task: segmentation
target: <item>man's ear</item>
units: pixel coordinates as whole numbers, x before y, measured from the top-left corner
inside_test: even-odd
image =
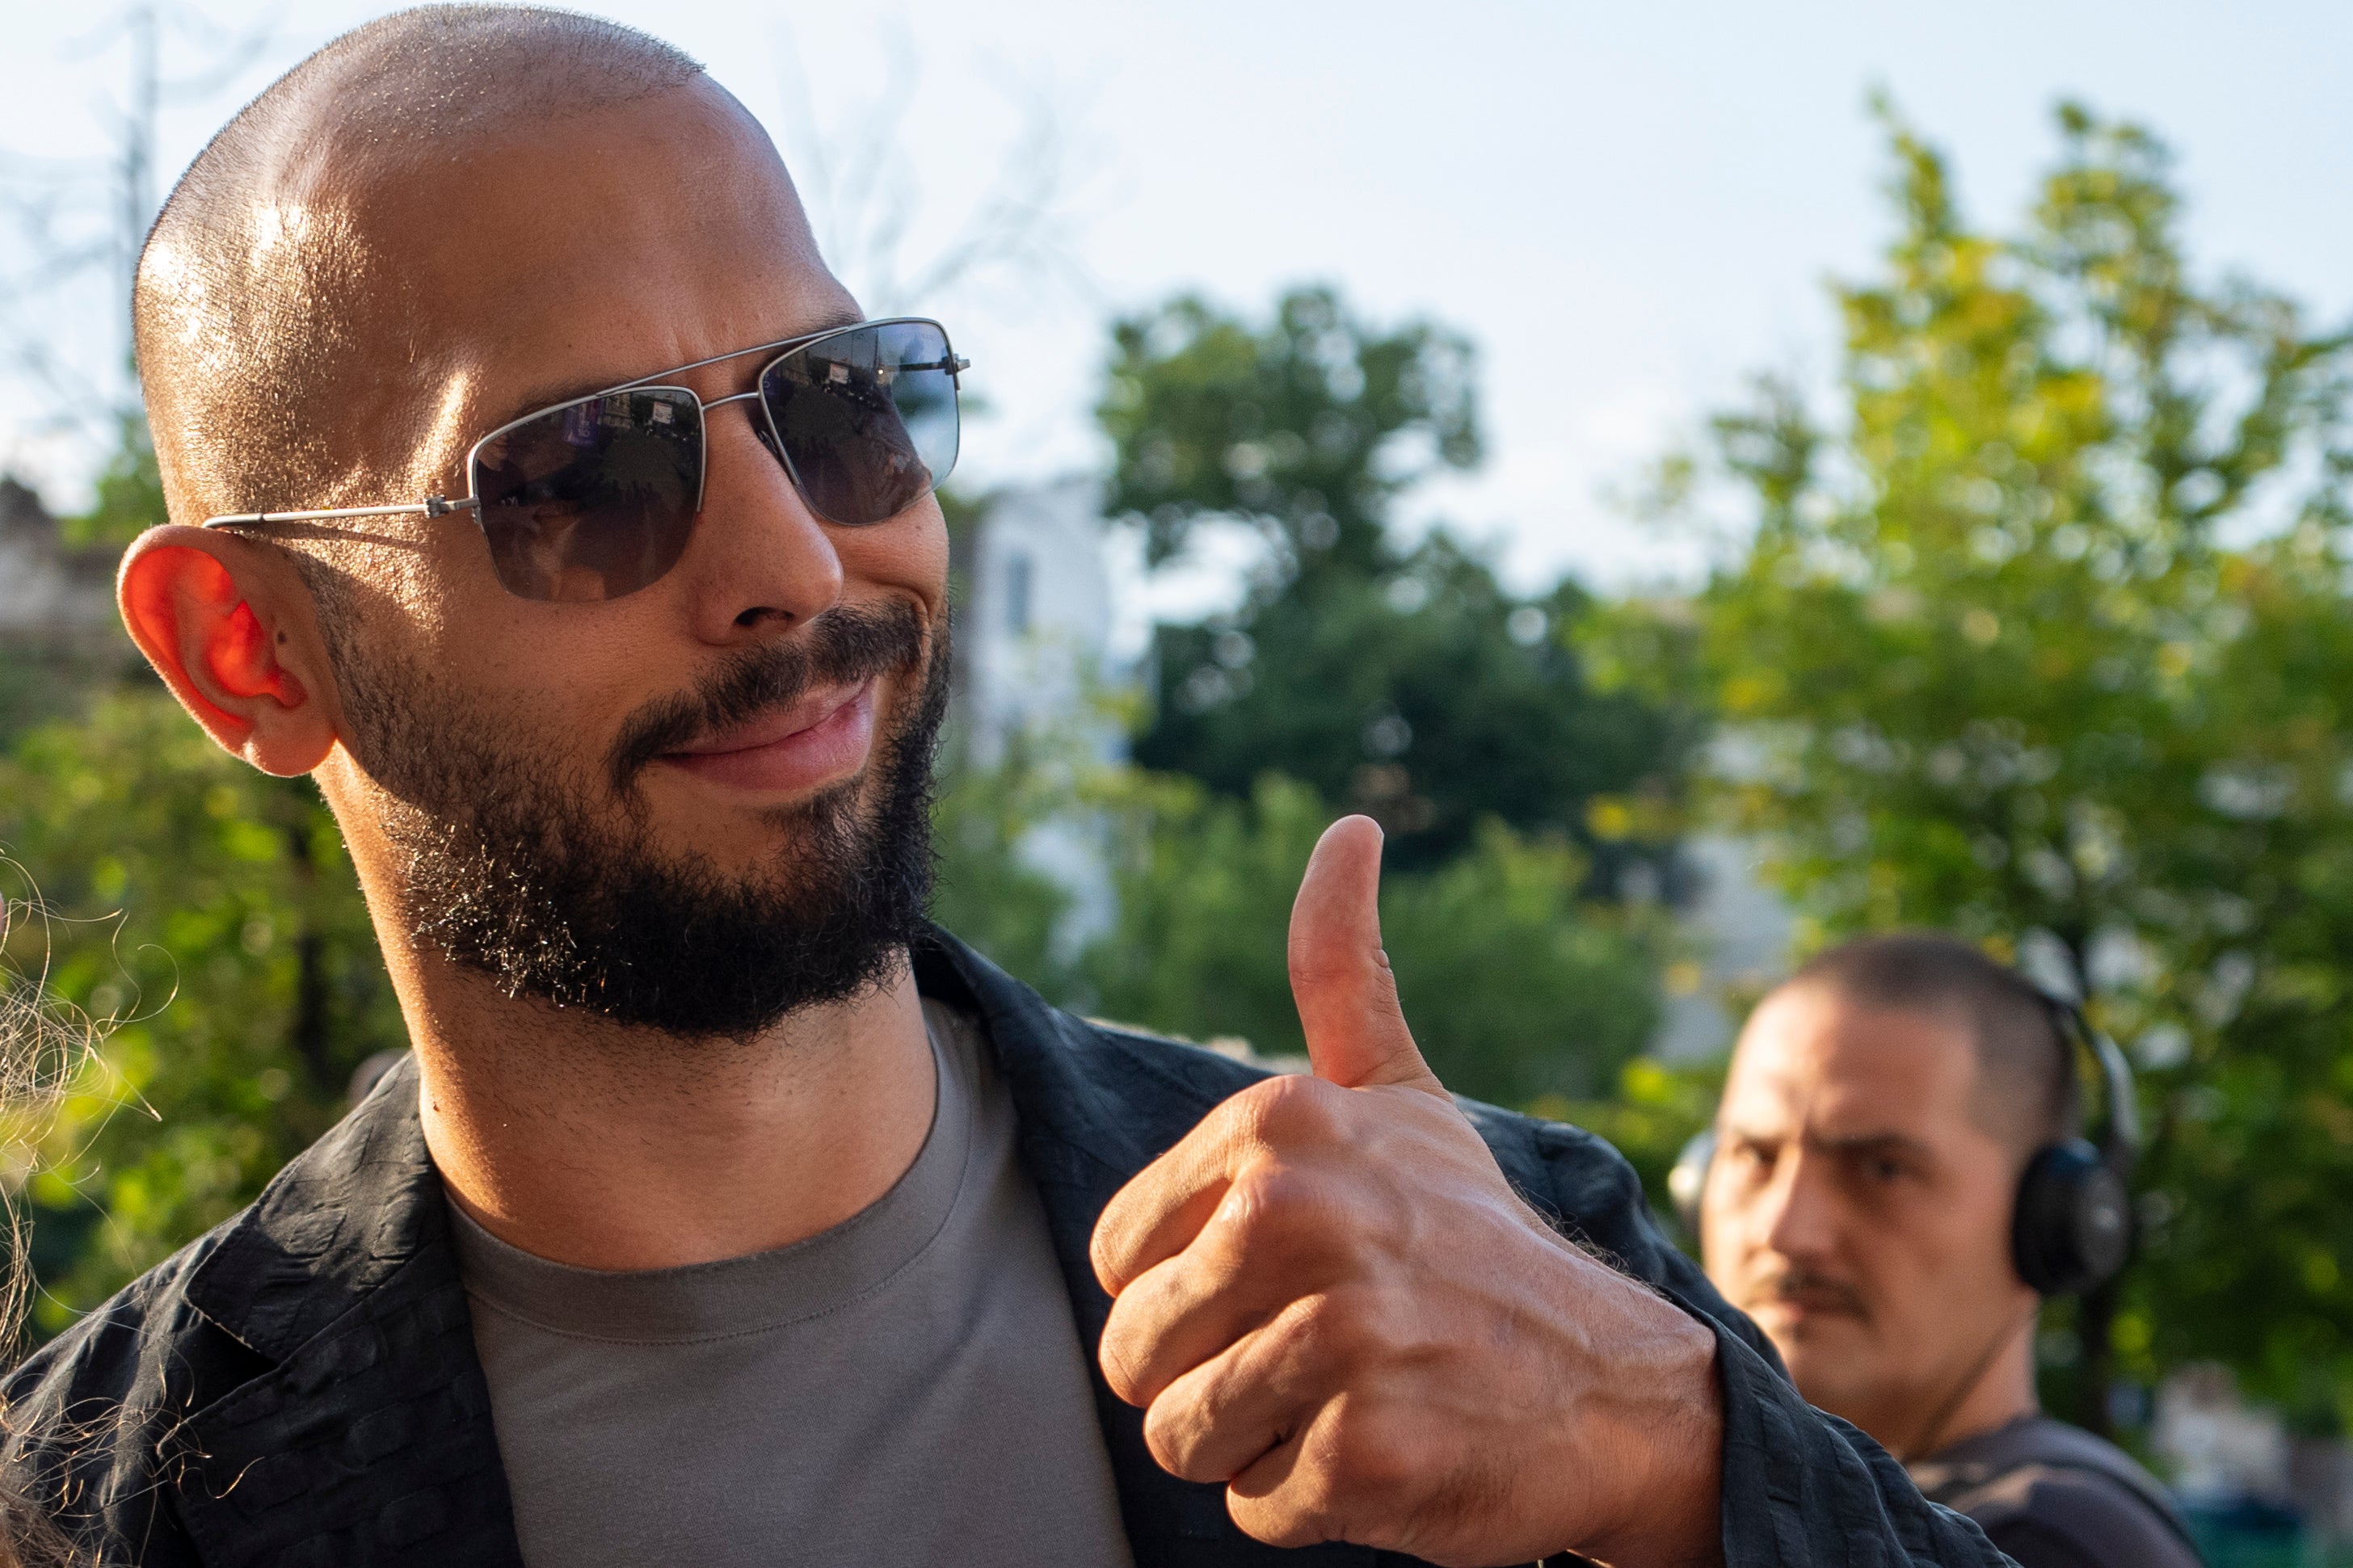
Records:
[[[149,529],[126,552],[118,578],[118,605],[131,636],[180,701],[220,745],[269,774],[292,776],[309,773],[324,762],[338,738],[332,679],[305,585],[283,553],[228,534],[182,525]]]

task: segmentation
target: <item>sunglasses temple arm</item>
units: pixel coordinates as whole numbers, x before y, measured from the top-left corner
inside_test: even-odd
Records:
[[[459,510],[479,510],[479,500],[468,498],[453,501],[433,495],[421,503],[398,506],[316,510],[219,515],[206,520],[201,526],[207,529],[260,525],[286,521],[308,521],[352,518],[415,515],[437,517]]]

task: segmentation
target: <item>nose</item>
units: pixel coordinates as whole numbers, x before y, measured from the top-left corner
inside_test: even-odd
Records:
[[[1766,1247],[1795,1261],[1818,1264],[1831,1257],[1836,1247],[1835,1196],[1821,1163],[1800,1149],[1787,1152],[1755,1201],[1754,1231]]]
[[[845,573],[830,531],[809,509],[759,433],[760,409],[747,394],[706,405],[706,463],[703,508],[681,567],[695,633],[704,641],[723,647],[764,637],[806,623],[841,600]]]

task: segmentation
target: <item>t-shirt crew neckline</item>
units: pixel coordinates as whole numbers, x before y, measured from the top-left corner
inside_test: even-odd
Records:
[[[944,1229],[968,1184],[975,1109],[962,1076],[944,1068],[939,1023],[925,1016],[934,1068],[935,1096],[933,1122],[913,1163],[882,1196],[847,1220],[795,1244],[744,1257],[654,1270],[605,1271],[554,1262],[505,1243],[449,1202],[456,1247],[470,1295],[483,1306],[550,1332],[608,1343],[691,1343],[772,1330],[825,1316],[879,1290],[918,1259]]]

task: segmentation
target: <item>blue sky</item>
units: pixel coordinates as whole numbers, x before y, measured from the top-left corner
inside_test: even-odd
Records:
[[[586,6],[660,33],[704,59],[805,163],[817,146],[842,157],[881,104],[899,110],[893,167],[913,217],[899,268],[912,273],[961,231],[981,194],[1036,164],[1023,127],[1050,110],[1064,164],[1053,277],[999,267],[919,303],[951,320],[990,407],[966,437],[968,474],[1000,482],[1083,467],[1099,454],[1088,418],[1106,316],[1187,286],[1253,305],[1290,279],[1333,279],[1374,314],[1429,313],[1467,330],[1484,350],[1490,462],[1416,502],[1494,544],[1524,584],[1568,569],[1619,584],[1691,572],[1694,542],[1648,536],[1603,499],[1762,366],[1820,376],[1836,353],[1822,280],[1862,269],[1883,234],[1879,142],[1862,104],[1878,85],[1956,159],[1966,205],[1995,219],[2015,213],[2052,147],[2049,109],[2063,94],[2149,122],[2178,148],[2197,260],[2284,285],[2327,315],[2353,313],[2352,5],[1985,2],[1966,6],[1552,4],[1055,0],[839,5],[629,0]],[[126,74],[122,47],[104,41],[102,11],[0,0],[7,52],[0,66],[0,149],[52,159],[100,159],[107,148],[105,96]],[[287,7],[263,56],[216,92],[167,104],[160,163],[174,174],[237,101],[332,33],[385,6],[308,0]],[[39,428],[42,395],[18,375],[0,426],[0,458],[70,500],[90,447]],[[66,362],[102,374],[113,342],[106,295],[95,279],[32,322]],[[205,15],[231,32],[265,12],[246,0],[216,0]],[[167,32],[167,75],[206,58],[187,36]]]

